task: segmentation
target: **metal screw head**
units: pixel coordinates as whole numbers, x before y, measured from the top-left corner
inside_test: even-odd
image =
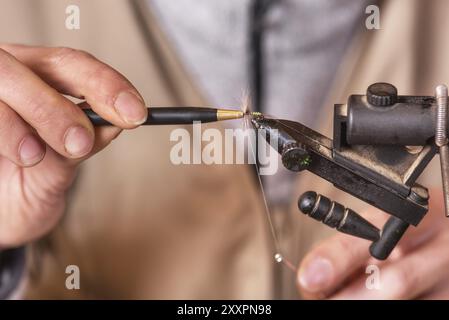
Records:
[[[396,103],[397,99],[397,89],[392,84],[380,82],[379,83],[375,83],[369,86],[366,94],[368,102],[372,105],[382,107],[386,106],[390,106]]]
[[[428,204],[429,196],[428,190],[422,186],[416,185],[411,188],[410,198],[414,200],[417,203],[424,205]]]
[[[447,109],[448,89],[446,85],[442,84],[437,86],[435,90],[435,94],[437,105],[437,111],[436,128],[435,141],[436,145],[440,147],[447,144]]]
[[[447,96],[448,94],[448,89],[446,85],[442,84],[441,84],[437,86],[435,90],[436,94],[436,96]]]
[[[311,159],[310,155],[306,149],[306,147],[299,143],[293,143],[293,144],[285,146],[281,156],[284,167],[291,171],[295,171],[296,172],[304,170],[311,164]]]

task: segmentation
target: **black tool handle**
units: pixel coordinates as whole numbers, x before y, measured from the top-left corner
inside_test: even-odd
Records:
[[[192,107],[154,107],[148,109],[148,118],[142,125],[164,125],[187,124],[191,124],[195,121],[199,121],[203,123],[217,121],[217,110],[212,108]],[[91,109],[83,109],[84,112],[91,121],[94,126],[108,126],[112,125],[111,123],[101,117]]]
[[[393,250],[401,238],[408,228],[409,224],[398,218],[393,216],[391,216],[385,224],[383,228],[381,233],[381,237],[376,241],[371,244],[370,249],[370,254],[374,257],[379,260],[383,260],[387,259],[390,254]]]
[[[318,221],[322,222],[329,227],[334,228],[341,232],[354,236],[372,241],[378,241],[380,237],[380,231],[373,225],[351,209],[347,208],[340,204],[324,196],[312,191],[308,191],[301,195],[298,201],[298,206],[301,212],[309,216]]]

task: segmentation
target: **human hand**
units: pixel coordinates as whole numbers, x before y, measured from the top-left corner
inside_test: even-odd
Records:
[[[16,45],[0,45],[0,248],[18,246],[41,236],[54,226],[63,212],[65,205],[65,194],[75,177],[77,165],[105,147],[124,129],[134,128],[146,120],[147,114],[143,99],[129,81],[116,71],[87,53],[69,48],[51,48]],[[79,106],[67,99],[63,94],[86,100],[93,110],[117,127],[94,128]]]
[[[411,226],[387,260],[382,262],[369,257],[368,249],[370,242],[343,234],[339,234],[321,243],[308,254],[302,262],[298,271],[298,287],[303,296],[307,299],[407,299],[417,298],[426,299],[449,299],[449,221],[444,218],[443,195],[441,190],[432,190],[428,213],[417,227]],[[366,267],[371,264],[379,267],[379,287],[369,289],[366,285],[367,278]],[[377,217],[380,227],[386,220],[386,216],[372,210],[369,214],[370,220]]]

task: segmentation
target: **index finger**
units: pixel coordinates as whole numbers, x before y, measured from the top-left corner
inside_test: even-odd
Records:
[[[42,139],[58,153],[68,158],[79,158],[89,153],[92,148],[94,139],[94,131],[91,123],[78,107],[44,82],[36,75],[13,56],[0,49],[0,68],[2,76],[0,80],[0,100],[15,112],[15,118],[9,111],[8,121],[13,121],[12,129],[19,123],[21,118],[34,128]],[[19,119],[16,114],[20,115]]]
[[[32,47],[20,45],[8,45],[3,47],[26,65],[59,92],[80,98],[84,98],[96,113],[111,123],[123,129],[136,127],[144,122],[147,117],[147,109],[142,98],[134,86],[120,73],[108,65],[100,61],[90,54],[83,51],[67,48]]]

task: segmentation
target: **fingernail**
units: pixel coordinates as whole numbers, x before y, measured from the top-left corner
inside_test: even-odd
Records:
[[[73,126],[67,130],[64,140],[65,146],[66,151],[71,155],[75,157],[81,157],[85,155],[90,152],[93,146],[93,138],[86,128],[79,126]]]
[[[130,123],[128,124],[139,125],[146,121],[147,116],[147,112],[146,108],[141,100],[134,94],[127,91],[123,91],[116,98],[114,107],[125,122]]]
[[[327,259],[317,257],[306,265],[303,270],[300,271],[299,280],[300,285],[309,292],[314,293],[326,290],[325,289],[329,286],[332,279],[333,273],[333,268],[331,262]]]
[[[45,149],[41,142],[33,134],[29,134],[24,137],[19,146],[19,154],[21,162],[26,166],[30,166],[35,164],[42,160],[45,154]]]

